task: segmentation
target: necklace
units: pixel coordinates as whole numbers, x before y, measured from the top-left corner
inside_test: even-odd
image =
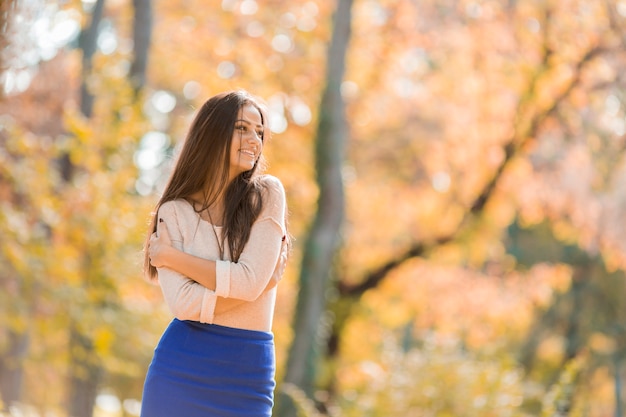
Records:
[[[212,219],[210,212],[210,211],[207,207],[207,213],[210,221],[211,227],[214,233],[217,243],[219,250],[220,256],[220,260],[224,260],[224,251],[223,244],[221,243],[216,230],[216,227]]]

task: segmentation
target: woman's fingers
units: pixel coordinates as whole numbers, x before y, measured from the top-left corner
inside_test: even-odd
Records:
[[[159,219],[159,221],[157,225],[157,234],[159,239],[161,239],[164,244],[171,245],[171,241],[166,223],[163,219]]]
[[[171,246],[171,241],[167,227],[165,223],[161,218],[157,224],[157,231],[150,236],[148,247],[149,259],[151,265],[158,268],[163,266],[162,257],[163,251],[166,251],[168,246]]]

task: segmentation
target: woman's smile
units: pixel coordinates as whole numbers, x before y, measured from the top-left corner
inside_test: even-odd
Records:
[[[231,179],[243,172],[253,169],[255,164],[263,149],[263,140],[264,128],[262,118],[257,108],[251,105],[247,105],[242,108],[239,116],[235,124],[231,146],[230,175]]]

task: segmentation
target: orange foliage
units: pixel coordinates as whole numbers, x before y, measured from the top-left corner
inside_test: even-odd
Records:
[[[517,218],[525,226],[549,220],[558,239],[578,245],[616,270],[626,267],[625,223],[626,187],[623,153],[626,128],[623,96],[620,2],[556,1],[370,1],[356,1],[346,80],[340,87],[346,101],[350,132],[344,176],[348,202],[344,243],[337,260],[337,280],[353,284],[416,242],[428,242],[457,231],[471,204],[507,157],[505,146],[513,140],[517,146],[485,209],[465,223],[456,240],[394,270],[379,287],[365,294],[343,332],[343,355],[337,365],[338,386],[353,413],[358,390],[412,361],[399,355],[390,361],[380,356],[389,345],[399,347],[401,330],[410,331],[413,342],[434,338],[437,346],[462,346],[478,356],[465,362],[454,354],[429,351],[438,360],[465,364],[478,381],[488,377],[478,371],[482,366],[494,375],[514,375],[510,398],[517,398],[521,375],[506,350],[518,347],[537,314],[570,285],[570,266],[541,264],[521,273],[503,245],[507,227]],[[119,360],[121,352],[137,350],[136,363],[147,362],[165,316],[157,290],[140,280],[139,253],[150,202],[134,194],[138,168],[131,161],[141,136],[148,131],[162,132],[173,146],[183,140],[192,112],[207,96],[232,88],[245,88],[266,99],[272,113],[273,137],[267,149],[270,172],[281,178],[286,188],[296,246],[278,297],[275,325],[280,378],[288,344],[297,330],[290,328],[301,248],[316,202],[313,144],[333,2],[272,0],[267,2],[185,0],[154,3],[155,17],[147,87],[135,106],[125,79],[131,55],[129,2],[110,2],[105,13],[119,43],[114,53],[98,52],[89,85],[96,97],[95,119],[86,121],[76,113],[81,60],[76,51],[65,50],[49,61],[42,61],[28,90],[0,100],[0,196],[3,202],[0,229],[4,237],[0,259],[12,273],[0,277],[7,290],[0,303],[12,301],[10,314],[0,319],[1,330],[24,329],[34,316],[37,329],[52,322],[57,330],[67,323],[66,314],[84,315],[89,323],[99,323],[90,310],[95,295],[77,288],[84,279],[84,250],[103,252],[92,279],[111,278],[113,291],[104,293],[128,310],[122,331],[130,342],[116,344],[113,327],[122,315],[93,326],[92,335],[112,374],[129,374],[135,380],[130,391],[137,395],[143,368]],[[33,346],[34,359],[28,366],[28,385],[41,405],[58,403],[59,391],[45,392],[63,374],[64,348],[67,342],[57,333],[46,332]],[[67,150],[80,171],[73,186],[63,189],[50,162]],[[563,341],[547,340],[538,354],[558,362]],[[605,399],[609,376],[600,368],[589,384]],[[158,111],[154,98],[165,91],[175,100],[170,111]],[[43,284],[43,294],[20,292],[22,281]],[[81,2],[74,1],[62,6],[86,19]],[[40,236],[38,219],[54,228],[49,240]],[[463,377],[441,368],[427,370],[460,382]],[[611,344],[597,335],[591,344],[600,350]],[[604,51],[578,65],[593,47]],[[459,398],[483,401],[481,392],[472,397],[459,393]],[[386,404],[390,399],[371,394],[370,400]]]

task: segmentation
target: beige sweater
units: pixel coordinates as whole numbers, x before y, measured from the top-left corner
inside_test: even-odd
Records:
[[[284,188],[277,178],[266,175],[262,178],[268,189],[263,193],[263,209],[252,227],[249,239],[237,263],[229,261],[228,248],[225,244],[225,260],[219,260],[219,248],[212,225],[200,217],[186,200],[167,201],[159,209],[159,217],[165,221],[174,247],[195,256],[216,261],[216,290],[212,291],[189,278],[167,268],[158,268],[158,277],[165,301],[176,318],[252,330],[271,331],[276,295],[276,285],[283,273],[288,254],[285,223],[286,202]],[[221,240],[221,227],[215,227],[216,231]]]

